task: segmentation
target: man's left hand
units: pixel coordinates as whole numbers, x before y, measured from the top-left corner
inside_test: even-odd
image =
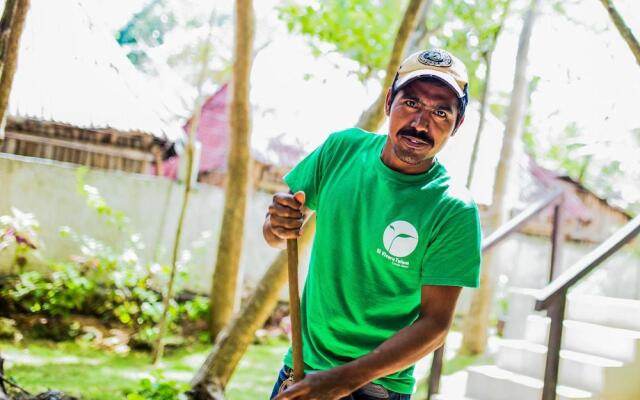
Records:
[[[309,374],[301,381],[296,383],[277,396],[274,400],[337,400],[350,395],[352,390],[346,386],[345,378],[341,379],[332,369],[328,371],[318,372]]]

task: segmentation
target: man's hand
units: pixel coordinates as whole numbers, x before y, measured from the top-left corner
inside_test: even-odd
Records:
[[[326,371],[308,374],[302,381],[296,383],[277,396],[274,400],[338,400],[350,395],[352,390],[346,387],[347,381],[334,369]]]
[[[267,242],[270,246],[284,248],[286,239],[295,239],[302,235],[302,226],[304,222],[305,215],[305,209],[304,205],[305,199],[305,193],[300,191],[294,194],[288,193],[275,193],[272,203],[269,207],[265,222],[263,228],[263,234]]]

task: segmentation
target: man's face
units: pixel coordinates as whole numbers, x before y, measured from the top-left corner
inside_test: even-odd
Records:
[[[458,98],[452,89],[435,80],[416,80],[400,90],[389,105],[390,92],[387,96],[387,114],[389,118],[389,132],[388,139],[382,154],[382,160],[389,167],[400,172],[410,174],[416,174],[424,172],[432,165],[434,156],[443,148],[450,136],[454,134],[458,112]]]

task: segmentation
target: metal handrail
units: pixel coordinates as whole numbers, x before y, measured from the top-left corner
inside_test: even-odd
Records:
[[[551,321],[547,350],[547,356],[542,400],[556,399],[556,390],[557,384],[564,315],[566,304],[566,297],[569,289],[597,267],[605,260],[640,233],[640,215],[634,218],[595,249],[586,255],[539,292],[536,298],[535,311],[541,311],[546,309]]]
[[[513,218],[501,226],[484,239],[482,245],[482,252],[484,252],[501,242],[514,232],[532,219],[545,209],[552,205],[556,205],[562,202],[562,198],[563,190],[557,190],[547,195],[538,201],[532,204],[519,213]]]
[[[560,218],[563,200],[564,200],[564,190],[559,189],[550,193],[526,208],[493,232],[483,240],[482,247],[482,253],[487,251],[507,238],[528,222],[550,206],[554,206],[553,226],[552,237],[552,250],[550,270],[550,276],[554,276],[559,258],[559,252],[561,239],[560,228]],[[443,368],[444,352],[445,343],[434,351],[430,373],[428,380],[428,389],[427,400],[431,399],[433,395],[439,393],[440,380]]]
[[[550,303],[560,294],[574,285],[610,256],[640,233],[640,215],[630,221],[616,232],[610,237],[564,272],[556,279],[544,288],[539,291],[535,307],[536,311],[541,311],[547,308]]]

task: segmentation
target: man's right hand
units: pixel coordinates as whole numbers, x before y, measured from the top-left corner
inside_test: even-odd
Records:
[[[272,203],[269,207],[265,222],[263,228],[263,234],[268,244],[273,247],[285,248],[286,243],[286,239],[295,239],[302,235],[302,226],[304,222],[306,210],[304,206],[305,198],[305,192],[299,191],[294,194],[281,192],[274,195]]]

